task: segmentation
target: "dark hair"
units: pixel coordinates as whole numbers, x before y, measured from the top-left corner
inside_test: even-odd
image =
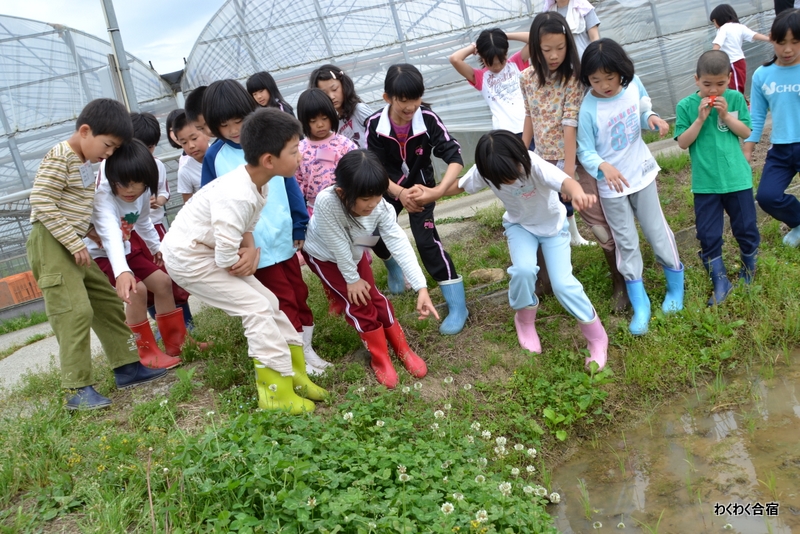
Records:
[[[395,98],[407,100],[414,100],[422,98],[425,90],[423,78],[419,70],[414,66],[410,64],[394,64],[388,68],[384,84],[384,92],[391,98]]]
[[[298,118],[300,121],[305,135],[310,137],[311,131],[309,125],[310,121],[320,115],[326,116],[331,121],[331,129],[338,132],[339,124],[339,119],[334,106],[330,98],[321,89],[313,88],[305,91],[299,96],[298,103]]]
[[[483,135],[479,140],[476,146],[475,157],[475,164],[480,174],[486,182],[498,188],[503,184],[507,184],[528,177],[531,171],[531,160],[527,148],[517,135],[507,130],[493,130]]]
[[[535,17],[530,27],[529,40],[530,63],[536,75],[540,85],[544,85],[551,74],[556,75],[559,83],[564,84],[572,77],[580,80],[580,60],[571,30],[565,18],[557,12],[542,12]],[[549,70],[541,48],[541,37],[547,34],[563,34],[566,42],[566,56],[561,65],[552,74]]]
[[[213,82],[206,90],[203,98],[202,113],[210,131],[218,138],[222,137],[219,128],[222,123],[235,119],[243,119],[253,112],[258,106],[252,96],[237,80],[227,79]]]
[[[509,45],[507,35],[500,28],[493,28],[491,29],[483,30],[475,42],[476,49],[483,65],[486,67],[494,63],[496,57],[501,63],[506,61]]]
[[[207,86],[199,86],[192,91],[186,96],[184,104],[184,109],[186,113],[188,122],[196,122],[201,114],[203,116],[202,105],[204,96]]]
[[[338,195],[345,213],[350,220],[360,224],[352,213],[356,202],[360,198],[384,195],[389,187],[389,177],[383,165],[377,155],[365,149],[357,149],[349,152],[341,158],[335,170],[335,186],[341,190]]]
[[[774,20],[770,31],[770,40],[775,43],[779,43],[785,39],[789,31],[795,39],[800,39],[800,9],[790,9],[781,12]],[[764,64],[766,66],[776,63],[777,57],[775,54],[771,60]]]
[[[174,123],[177,116],[183,116],[185,122],[185,111],[180,108],[174,110],[169,113],[166,119],[165,124],[165,130],[167,134],[167,139],[169,144],[173,147],[177,149],[181,149],[181,146],[174,140],[170,134],[175,134],[175,128]]]
[[[253,166],[258,166],[260,158],[265,154],[270,154],[279,157],[286,144],[292,140],[301,136],[302,130],[299,121],[291,115],[284,112],[279,109],[266,107],[248,115],[241,126],[240,140],[246,162]]]
[[[710,50],[703,53],[698,60],[697,64],[696,73],[698,78],[704,75],[716,76],[721,75],[729,75],[731,71],[731,66],[729,56],[724,52],[720,50]]]
[[[728,4],[720,4],[713,9],[710,14],[710,21],[715,22],[720,27],[729,22],[739,23],[738,17],[733,7]]]
[[[266,90],[270,96],[266,107],[275,107],[293,115],[294,110],[285,100],[281,94],[279,89],[274,79],[270,73],[265,71],[261,71],[254,74],[247,79],[246,84],[247,92],[251,94],[262,90]]]
[[[117,137],[125,143],[129,142],[133,136],[133,128],[128,110],[118,101],[106,98],[91,100],[83,109],[76,120],[76,132],[84,123],[90,128],[93,136],[106,135]]]
[[[146,113],[131,112],[130,116],[133,127],[133,137],[143,142],[147,147],[156,146],[160,140],[161,134],[161,130],[159,122],[153,114],[145,112]]]
[[[339,68],[331,64],[326,64],[312,71],[309,81],[309,88],[318,88],[318,82],[322,81],[335,80],[340,83],[344,100],[341,105],[342,111],[340,118],[344,120],[350,119],[354,114],[357,104],[362,102],[355,92],[354,84],[351,78]]]
[[[158,188],[159,171],[154,158],[145,143],[135,138],[119,147],[105,163],[105,176],[109,183],[113,193],[117,194],[116,187],[120,185],[125,187],[132,183],[143,183],[151,193],[157,192]]]
[[[168,122],[171,116],[172,120],[169,128],[173,134],[177,138],[178,132],[187,127],[192,125],[187,118],[186,114],[183,109],[179,109],[172,112],[168,117]],[[182,148],[179,143],[177,148]]]
[[[625,88],[632,81],[635,73],[633,62],[624,50],[620,44],[608,38],[602,38],[590,43],[585,50],[581,59],[580,79],[585,86],[590,87],[589,76],[599,71],[620,74],[621,84]]]

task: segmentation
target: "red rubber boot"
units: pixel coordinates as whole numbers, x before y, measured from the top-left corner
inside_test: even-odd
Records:
[[[146,367],[153,369],[171,369],[183,363],[180,359],[166,354],[160,350],[155,340],[149,321],[145,321],[135,325],[128,325],[131,330],[134,334],[137,348],[141,363]]]
[[[426,364],[409,346],[403,331],[398,321],[396,321],[389,327],[384,329],[386,337],[388,341],[398,358],[404,365],[408,372],[414,377],[419,378],[426,376],[427,372],[427,368]]]
[[[187,332],[183,316],[183,310],[177,307],[174,311],[164,314],[156,314],[156,319],[164,344],[166,353],[171,356],[180,356],[182,347],[185,342],[196,344],[200,350],[206,350],[209,344],[196,342]]]
[[[398,383],[398,376],[392,364],[388,351],[387,341],[385,332],[383,328],[379,328],[370,332],[360,333],[360,337],[364,343],[365,347],[371,354],[371,366],[375,373],[377,381],[391,390],[396,387]]]

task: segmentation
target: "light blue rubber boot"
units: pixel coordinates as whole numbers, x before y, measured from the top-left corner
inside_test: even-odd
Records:
[[[662,305],[662,309],[665,314],[674,313],[683,310],[684,292],[684,267],[681,262],[679,271],[663,266],[666,282],[666,294]]]
[[[448,314],[444,321],[440,325],[440,333],[446,335],[454,335],[460,332],[464,326],[469,314],[466,304],[465,292],[464,288],[463,279],[460,275],[457,279],[439,282],[442,293],[448,306]]]
[[[783,238],[783,243],[788,246],[795,247],[800,246],[800,226],[791,229]]]
[[[397,261],[392,256],[384,261],[388,274],[387,281],[389,292],[393,294],[401,294],[405,292],[405,281],[402,269]]]
[[[634,311],[633,317],[629,325],[629,331],[634,335],[642,335],[647,333],[648,329],[648,325],[651,315],[650,301],[644,287],[642,279],[631,281],[626,281],[626,285],[629,298]]]

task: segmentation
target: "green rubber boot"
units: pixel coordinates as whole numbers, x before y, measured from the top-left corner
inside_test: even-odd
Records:
[[[291,356],[294,375],[292,379],[296,393],[302,397],[316,401],[323,401],[329,397],[329,392],[313,383],[307,375],[305,357],[303,347],[299,345],[289,345]]]
[[[255,365],[259,407],[264,410],[277,410],[286,411],[295,415],[314,412],[315,407],[314,403],[297,395],[294,390],[293,377],[280,375],[277,371],[271,369],[256,361]]]

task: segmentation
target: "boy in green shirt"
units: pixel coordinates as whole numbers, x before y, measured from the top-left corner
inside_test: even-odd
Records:
[[[677,106],[675,133],[679,147],[689,150],[692,163],[692,181],[697,237],[701,244],[700,256],[713,284],[713,293],[708,302],[709,306],[721,303],[734,288],[728,279],[722,256],[724,212],[729,215],[732,232],[740,247],[742,266],[738,275],[747,285],[751,282],[755,272],[758,247],[760,243],[752,185],[752,171],[742,151],[739,139],[750,136],[750,115],[743,94],[727,88],[732,73],[728,55],[717,49],[700,55],[695,78],[699,91],[679,102]]]
[[[63,388],[76,390],[66,403],[66,409],[94,409],[109,406],[111,401],[94,390],[93,385],[90,340],[90,328],[95,331],[114,372],[117,388],[128,388],[162,377],[167,370],[146,368],[141,364],[131,330],[126,326],[123,303],[98,266],[91,258],[83,240],[90,228],[95,189],[95,176],[92,165],[110,157],[118,147],[132,139],[133,131],[129,113],[121,103],[110,99],[98,99],[88,103],[77,119],[76,130],[69,139],[53,147],[43,159],[37,172],[30,195],[32,229],[26,244],[28,259],[35,279],[42,292],[47,316],[58,342]],[[132,273],[122,273],[120,277],[133,277]]]

